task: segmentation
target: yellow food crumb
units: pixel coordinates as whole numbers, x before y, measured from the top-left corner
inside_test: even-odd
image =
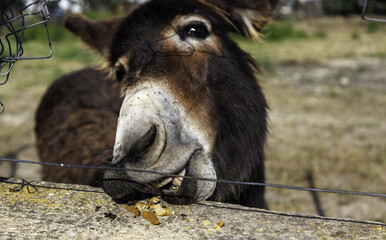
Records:
[[[155,211],[156,215],[161,216],[169,216],[174,214],[173,211],[172,212],[170,208],[163,208],[160,204],[156,204],[155,206],[154,204],[153,210]]]
[[[221,222],[217,222],[219,223],[213,225],[213,228],[217,231],[222,230],[220,229],[224,226],[224,222],[222,220]]]
[[[383,229],[383,227],[381,226],[373,228],[377,231],[382,231]]]
[[[154,196],[155,197],[153,197],[149,200],[149,204],[156,204],[160,202],[160,199]]]
[[[201,223],[205,226],[207,226],[211,225],[211,224],[209,220],[205,220]]]
[[[146,203],[138,202],[138,204],[137,202],[135,206],[138,210],[143,211],[148,210],[150,207],[150,205]]]

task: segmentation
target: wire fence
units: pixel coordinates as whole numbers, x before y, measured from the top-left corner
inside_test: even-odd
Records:
[[[369,3],[372,1],[370,0],[364,0],[362,14],[362,19],[364,20],[377,22],[386,23],[386,19],[375,18],[369,17],[368,18],[367,13],[369,5]]]
[[[50,58],[53,54],[50,37],[47,25],[47,23],[50,19],[49,12],[47,6],[47,2],[58,2],[61,0],[37,0],[30,3],[21,8],[17,13],[12,8],[16,1],[17,0],[5,0],[1,2],[1,15],[0,30],[5,28],[7,33],[3,38],[0,38],[0,86],[6,84],[9,78],[12,69],[17,60],[30,60]],[[47,36],[47,42],[49,49],[49,55],[36,57],[23,57],[25,52],[23,46],[23,39],[27,30],[39,25],[43,25]],[[3,103],[0,100],[0,114],[4,112],[5,108]]]
[[[386,194],[384,193],[358,192],[354,191],[340,190],[331,189],[315,188],[301,187],[293,186],[278,184],[265,183],[251,182],[245,182],[228,180],[220,179],[200,178],[189,176],[181,176],[179,175],[161,172],[142,169],[119,168],[115,167],[99,166],[74,165],[68,164],[64,164],[32,161],[4,158],[0,158],[0,161],[4,161],[18,163],[31,164],[35,164],[45,166],[50,166],[72,168],[92,169],[103,170],[111,170],[120,171],[135,172],[151,174],[158,175],[165,177],[181,178],[188,179],[195,181],[203,181],[220,183],[236,185],[261,186],[294,190],[303,191],[315,192],[332,193],[339,194],[354,195],[374,197],[379,197],[386,198]]]

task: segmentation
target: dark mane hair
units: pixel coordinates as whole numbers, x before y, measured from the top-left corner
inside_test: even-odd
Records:
[[[218,71],[213,72],[210,83],[214,106],[212,106],[213,115],[216,116],[216,122],[219,132],[214,148],[214,156],[219,179],[223,179],[241,181],[264,182],[265,178],[264,171],[264,145],[266,137],[267,127],[267,104],[260,87],[256,81],[255,74],[257,69],[249,63],[250,56],[244,52],[236,45],[232,41],[228,41],[226,49],[230,49],[231,61],[218,61],[211,66]],[[264,188],[260,187],[240,185],[232,185],[218,184],[216,191],[216,200],[221,201],[226,200],[233,203],[241,203],[244,205],[252,205],[256,199],[260,199],[260,202],[264,202],[263,197]],[[238,80],[243,78],[243,82]]]

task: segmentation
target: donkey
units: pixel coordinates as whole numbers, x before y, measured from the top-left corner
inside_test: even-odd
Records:
[[[188,204],[207,199],[262,208],[268,208],[264,198],[264,187],[237,185],[227,185],[210,181],[200,181],[196,178],[222,179],[263,183],[265,179],[264,166],[264,147],[267,130],[267,103],[255,76],[258,71],[258,64],[227,35],[231,32],[241,34],[248,38],[256,38],[276,7],[279,0],[151,0],[140,6],[127,16],[95,21],[78,14],[69,16],[66,21],[66,27],[104,57],[113,76],[109,76],[104,72],[90,68],[84,69],[61,78],[50,87],[41,102],[36,115],[37,148],[42,161],[89,165],[102,164],[113,167],[126,168],[131,171],[108,170],[101,172],[78,169],[55,169],[51,167],[43,167],[43,180],[57,181],[101,186],[108,195],[118,202],[143,195],[158,194],[171,203]],[[132,170],[145,170],[169,174],[173,177]]]

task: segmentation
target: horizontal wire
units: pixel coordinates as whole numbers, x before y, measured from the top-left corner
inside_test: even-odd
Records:
[[[160,175],[170,177],[189,179],[197,181],[205,181],[221,183],[238,185],[261,186],[294,190],[306,191],[319,192],[340,194],[353,195],[365,196],[376,197],[386,197],[386,194],[381,193],[361,192],[341,190],[328,189],[320,188],[314,188],[291,186],[287,185],[266,183],[249,182],[235,181],[219,179],[201,178],[194,177],[190,176],[182,176],[174,174],[164,173],[155,171],[140,169],[121,168],[104,166],[91,166],[79,165],[63,164],[44,162],[31,161],[27,160],[23,160],[4,158],[0,158],[0,161],[4,161],[20,163],[42,165],[49,166],[76,168],[88,169],[111,170],[122,171],[137,172],[146,173]]]

